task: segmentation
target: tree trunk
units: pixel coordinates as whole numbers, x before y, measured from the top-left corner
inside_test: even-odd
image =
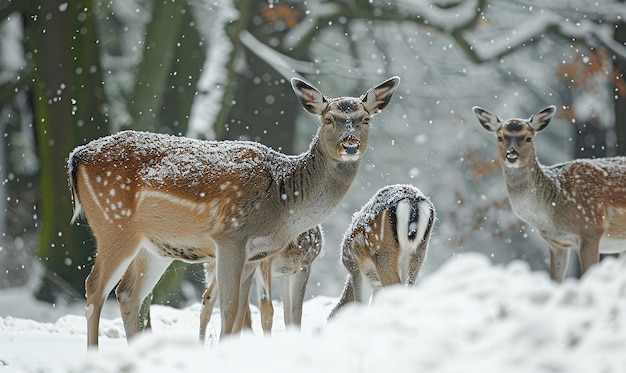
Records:
[[[68,187],[66,165],[68,153],[77,145],[86,142],[107,132],[106,119],[102,112],[104,97],[95,29],[92,0],[69,2],[62,0],[47,0],[33,3],[27,15],[26,33],[35,70],[32,88],[34,111],[41,168],[41,202],[38,210],[41,223],[39,257],[45,268],[45,279],[37,292],[37,298],[52,302],[62,293],[67,296],[82,298],[84,293],[84,281],[92,261],[93,241],[87,229],[70,226],[72,214],[71,196]]]
[[[626,74],[626,60],[614,57],[613,62],[614,79],[613,77],[615,101],[614,105],[615,117],[615,129],[617,149],[617,155],[626,156]],[[626,23],[622,23],[616,26],[614,34],[614,39],[621,45],[626,45]]]

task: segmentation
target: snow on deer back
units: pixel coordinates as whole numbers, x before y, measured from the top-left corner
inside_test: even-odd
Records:
[[[496,115],[477,107],[473,109],[481,125],[487,130],[496,134],[498,149],[498,160],[504,173],[507,190],[512,208],[516,215],[534,227],[548,243],[550,254],[550,273],[552,280],[561,281],[566,273],[570,249],[578,250],[583,273],[599,260],[599,253],[620,253],[626,251],[626,157],[575,160],[552,166],[544,166],[537,161],[533,142],[534,136],[548,127],[556,108],[551,106],[526,119],[510,119],[504,122]]]
[[[75,204],[75,218],[83,211],[97,241],[97,258],[86,281],[88,332],[88,344],[97,346],[99,318],[103,301],[119,281],[116,291],[128,338],[139,331],[139,310],[141,303],[171,262],[176,259],[199,263],[215,256],[217,262],[217,277],[222,317],[221,335],[234,333],[236,317],[248,301],[242,298],[249,290],[242,288],[244,265],[272,256],[299,234],[320,224],[340,202],[356,176],[362,156],[367,148],[370,119],[386,107],[399,83],[399,78],[394,77],[372,88],[359,98],[347,97],[329,99],[312,86],[298,79],[292,79],[292,87],[302,106],[321,120],[321,125],[307,152],[297,156],[284,155],[255,142],[233,141],[203,141],[161,134],[127,131],[99,139],[77,148],[70,154],[68,166]]]

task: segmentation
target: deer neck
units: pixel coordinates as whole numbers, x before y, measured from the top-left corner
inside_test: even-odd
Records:
[[[359,169],[360,161],[348,162],[340,162],[327,156],[323,153],[317,135],[307,152],[293,158],[291,170],[279,170],[275,177],[276,185],[282,204],[296,215],[307,216],[306,221],[311,220],[310,224],[316,225],[326,218],[342,200],[356,176]]]
[[[545,167],[538,162],[535,157],[526,167],[517,168],[508,168],[504,169],[507,192],[514,212],[521,218],[527,222],[535,226],[549,224],[550,218],[550,213],[553,209],[548,208],[555,200],[556,180],[547,173]]]

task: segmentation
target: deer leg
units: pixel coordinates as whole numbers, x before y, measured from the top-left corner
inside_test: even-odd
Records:
[[[245,247],[245,241],[241,242],[236,242],[220,247],[217,252],[217,284],[222,324],[220,336],[222,338],[233,333],[239,307],[240,291],[242,283],[242,276],[246,259],[243,251]]]
[[[284,276],[279,279],[280,286],[281,290],[281,295],[283,306],[283,319],[285,326],[294,324],[293,315],[293,308],[292,310],[293,302],[293,293],[292,280],[295,275],[289,276]]]
[[[97,256],[93,267],[85,282],[87,303],[85,314],[87,321],[88,346],[97,347],[98,343],[99,327],[99,323],[102,307],[108,295],[119,281],[122,277],[139,249],[139,244],[138,240],[133,240],[128,237],[123,237],[117,236],[110,240],[106,238],[102,238],[98,240],[97,249]],[[126,251],[130,254],[126,256],[120,255]]]
[[[335,316],[339,310],[349,303],[355,301],[355,292],[352,280],[352,276],[349,274],[346,279],[344,287],[338,303],[333,309],[328,317],[329,319]]]
[[[142,329],[139,318],[143,301],[154,287],[173,260],[154,255],[144,249],[141,249],[131,264],[122,278],[116,290],[117,297],[123,321],[127,339],[128,340],[138,333]]]
[[[288,319],[284,322],[300,327],[302,318],[304,300],[307,286],[310,275],[310,268],[307,266],[303,266],[293,275],[282,280],[289,285],[286,294],[283,290],[283,299],[288,298],[284,305],[286,310],[289,310]]]
[[[255,273],[255,277],[261,317],[262,327],[264,334],[271,334],[271,330],[273,325],[273,319],[274,311],[272,302],[271,281],[271,271],[272,261],[270,259],[261,262]]]
[[[566,248],[563,248],[550,245],[549,249],[550,251],[550,275],[551,279],[557,282],[562,282],[565,276],[569,260],[570,250]]]
[[[204,342],[206,338],[206,330],[211,318],[214,306],[217,300],[218,292],[216,276],[215,270],[215,266],[206,265],[205,268],[207,285],[208,286],[202,297],[202,301],[200,317],[199,338],[201,342]]]
[[[419,272],[424,262],[428,243],[427,241],[422,241],[419,245],[415,253],[411,254],[410,259],[408,270],[408,276],[406,280],[406,285],[413,285],[416,281]]]
[[[591,266],[599,262],[599,248],[600,236],[589,239],[582,238],[579,250],[579,256],[581,268],[581,274],[584,275]]]
[[[251,313],[249,307],[249,296],[252,282],[257,266],[258,265],[249,263],[244,267],[243,282],[241,283],[240,292],[236,321],[232,332],[241,332],[244,327],[251,329]]]

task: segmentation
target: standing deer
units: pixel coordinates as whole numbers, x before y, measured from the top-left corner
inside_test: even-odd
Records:
[[[272,277],[279,278],[283,303],[285,325],[301,326],[303,303],[312,263],[321,251],[323,243],[323,235],[320,225],[299,235],[294,241],[290,242],[283,251],[267,259],[260,262],[255,272],[262,326],[264,333],[271,333],[273,322],[274,311],[272,302],[271,283]],[[200,342],[204,341],[206,336],[206,329],[211,317],[212,310],[217,300],[218,293],[215,274],[215,261],[205,262],[205,271],[207,288],[203,296],[200,319]],[[249,318],[251,313],[247,312],[242,323],[251,326]]]
[[[364,303],[369,301],[373,291],[390,285],[402,283],[409,285],[414,283],[425,258],[436,216],[433,204],[415,186],[398,184],[387,186],[379,190],[361,210],[354,214],[351,224],[344,235],[341,247],[342,262],[349,273],[339,302],[331,312],[329,317],[333,317],[344,305],[354,301]]]
[[[370,89],[360,98],[346,97],[329,99],[312,86],[296,78],[290,82],[303,109],[320,117],[321,124],[308,150],[299,156],[281,154],[257,142],[237,141],[205,141],[154,133],[126,131],[98,139],[75,149],[69,156],[68,169],[74,204],[74,220],[83,212],[97,241],[97,255],[91,271],[86,280],[86,313],[89,346],[97,346],[100,315],[104,300],[117,284],[116,292],[127,336],[131,337],[139,331],[139,312],[141,303],[173,260],[204,262],[215,258],[221,317],[221,337],[235,332],[235,321],[247,306],[249,280],[257,262],[276,254],[301,233],[321,223],[343,199],[358,171],[361,157],[367,149],[370,118],[386,108],[399,83],[399,77],[393,77]]]
[[[548,127],[556,108],[551,106],[526,119],[510,119],[504,122],[497,116],[479,107],[472,108],[481,125],[487,130],[496,133],[498,149],[498,159],[503,171],[510,203],[515,214],[536,229],[548,244],[550,253],[550,278],[558,282],[563,280],[568,265],[570,249],[578,250],[583,275],[593,264],[599,262],[599,253],[620,253],[626,251],[626,157],[591,159],[581,159],[551,166],[544,166],[537,161],[533,140],[534,136]]]

